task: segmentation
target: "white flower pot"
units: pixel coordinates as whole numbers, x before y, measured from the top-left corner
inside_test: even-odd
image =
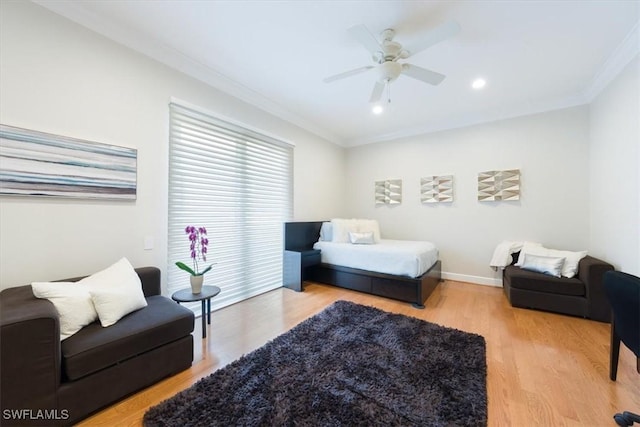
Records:
[[[190,281],[192,292],[193,294],[197,294],[201,293],[202,288],[203,284],[204,275],[200,275],[196,276],[191,275],[190,277]]]

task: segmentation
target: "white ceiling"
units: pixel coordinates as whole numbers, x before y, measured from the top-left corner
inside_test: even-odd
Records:
[[[577,1],[191,1],[93,0],[57,1],[41,0],[36,2],[79,23],[343,146],[351,146],[581,104],[589,101],[640,49],[638,26],[640,19],[640,0]],[[363,23],[376,35],[386,28],[396,29],[396,41],[408,45],[436,26],[450,20],[458,21],[462,29],[457,35],[403,61],[446,74],[447,78],[437,87],[403,76],[391,84],[391,107],[380,116],[373,115],[368,102],[376,76],[372,71],[327,84],[322,81],[325,77],[372,63],[371,56],[346,30],[352,26]],[[488,81],[482,92],[470,89],[472,80],[480,76]]]

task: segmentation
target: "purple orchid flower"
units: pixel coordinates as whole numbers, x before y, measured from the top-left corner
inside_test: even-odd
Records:
[[[181,262],[176,262],[176,265],[181,269],[188,272],[192,275],[196,276],[203,275],[210,270],[214,264],[211,264],[203,270],[199,271],[198,261],[206,262],[206,255],[208,251],[208,247],[209,241],[207,237],[207,231],[205,227],[197,227],[190,225],[185,228],[185,234],[187,234],[190,242],[190,257],[193,262],[193,269]]]

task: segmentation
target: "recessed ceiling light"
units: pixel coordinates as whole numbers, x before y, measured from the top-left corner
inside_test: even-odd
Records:
[[[373,105],[372,112],[377,115],[381,114],[384,110],[382,106],[379,104]]]
[[[483,88],[486,84],[486,82],[484,79],[480,78],[477,79],[472,82],[472,87],[475,89],[479,89]]]

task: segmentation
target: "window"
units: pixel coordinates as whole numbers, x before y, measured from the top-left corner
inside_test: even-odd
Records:
[[[204,284],[221,287],[221,293],[212,300],[212,307],[220,308],[282,286],[283,222],[290,220],[292,213],[292,168],[293,146],[286,143],[182,104],[170,103],[168,249],[168,288],[170,293],[189,286],[189,275],[175,266],[177,260],[191,265],[190,252],[185,227],[191,225],[207,227],[209,242],[208,263],[215,263],[213,269],[205,275]]]

